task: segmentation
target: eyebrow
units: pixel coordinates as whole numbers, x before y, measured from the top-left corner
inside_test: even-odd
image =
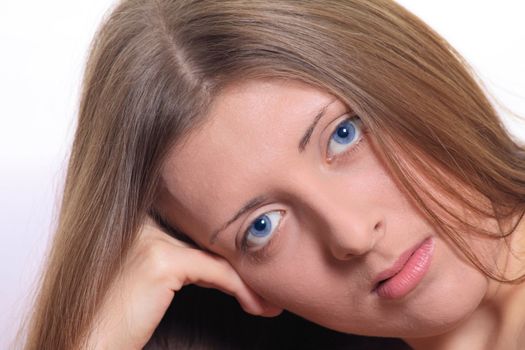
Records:
[[[332,100],[326,105],[319,110],[315,116],[313,121],[310,125],[305,132],[298,145],[299,153],[302,153],[306,148],[310,140],[312,134],[319,121],[325,114],[327,109],[332,103],[336,101],[336,99]]]
[[[217,230],[215,230],[211,236],[209,241],[211,246],[215,243],[218,235],[221,232],[234,222],[240,217],[248,211],[262,203],[267,200],[266,196],[261,195],[254,198],[249,201],[229,220],[223,226]]]
[[[244,214],[253,208],[258,206],[267,200],[267,197],[263,195],[260,195],[250,200],[242,206],[240,210],[229,220],[218,229],[213,232],[209,240],[210,245],[213,245],[216,241],[219,234],[223,231],[230,225],[238,219]],[[334,99],[324,106],[316,113],[314,118],[312,122],[306,130],[298,145],[299,154],[303,152],[308,144],[315,128],[319,121],[326,113],[327,108],[334,102],[338,99]]]

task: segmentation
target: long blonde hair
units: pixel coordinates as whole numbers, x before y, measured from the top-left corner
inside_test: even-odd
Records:
[[[379,146],[392,173],[430,221],[450,237],[473,264],[492,278],[506,280],[481,262],[450,223],[435,213],[421,195],[424,191],[411,169],[417,169],[447,194],[476,213],[502,222],[523,214],[525,207],[525,150],[508,135],[475,74],[458,52],[422,21],[391,0],[304,1],[230,0],[126,0],[118,4],[100,28],[93,42],[84,77],[76,134],[71,152],[57,226],[25,337],[25,349],[72,349],[81,347],[110,282],[115,278],[145,216],[154,206],[161,168],[168,151],[184,134],[199,126],[212,99],[222,87],[239,79],[269,77],[299,80],[334,94],[350,106],[377,137]],[[433,170],[435,165],[461,183],[489,198],[493,210],[488,210],[465,196],[463,191],[442,180]],[[495,233],[500,237],[510,234],[513,228]]]

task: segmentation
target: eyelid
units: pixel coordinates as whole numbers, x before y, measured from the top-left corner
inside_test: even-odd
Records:
[[[268,261],[273,255],[274,256],[273,252],[281,243],[280,242],[285,234],[283,231],[286,224],[286,217],[284,209],[283,211],[281,220],[279,224],[268,243],[261,248],[257,250],[253,251],[247,249],[242,256],[247,258],[254,264],[260,264]]]
[[[357,113],[348,110],[329,121],[321,132],[319,142],[321,142],[320,146],[323,154],[327,155],[327,146],[329,141],[332,134],[336,129],[337,126],[343,121],[348,119],[352,119],[356,117],[359,117]]]
[[[355,153],[359,151],[361,147],[365,142],[365,136],[368,132],[365,130],[363,130],[361,135],[354,145],[353,145],[347,150],[339,154],[335,155],[328,159],[326,160],[330,164],[334,163],[336,164],[347,159],[350,159]]]
[[[280,241],[285,233],[282,230],[283,223],[282,222],[283,218],[280,224],[276,229],[272,237],[265,246],[255,251],[246,251],[244,255],[248,257],[253,263],[259,264],[265,262],[267,262],[269,258],[273,256],[272,252],[280,245]]]
[[[360,117],[357,113],[348,113],[332,121],[327,129],[330,133],[327,140],[324,136],[321,140],[324,140],[322,148],[322,152],[328,164],[337,163],[352,156],[356,152],[357,152],[362,145],[369,130],[363,122]],[[345,150],[339,153],[328,157],[329,152],[328,151],[329,145],[331,141],[330,139],[335,131],[336,131],[338,126],[346,120],[356,120],[355,122],[359,127],[359,135],[357,139],[354,144],[350,145],[348,149]]]
[[[287,210],[281,209],[274,207],[264,208],[266,209],[262,211],[258,211],[261,207],[252,212],[253,215],[249,215],[245,221],[241,225],[236,237],[236,249],[244,255],[255,255],[267,252],[269,246],[273,246],[273,242],[277,237],[285,221]],[[276,211],[281,212],[281,217],[279,223],[267,244],[256,250],[250,250],[247,244],[246,240],[247,236],[247,232],[254,220],[265,214]]]

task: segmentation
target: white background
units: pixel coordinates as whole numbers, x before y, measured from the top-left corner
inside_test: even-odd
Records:
[[[106,0],[75,1],[59,0],[39,1],[35,0],[23,1],[8,0],[3,2],[0,19],[0,349],[5,349],[14,333],[42,260],[52,229],[57,205],[56,196],[61,191],[68,150],[74,131],[81,75],[89,42],[100,20],[114,2]],[[477,71],[490,91],[506,106],[521,115],[525,115],[525,22],[522,17],[525,12],[525,3],[519,0],[475,1],[434,0],[430,1],[398,0],[404,5],[422,18],[447,39],[460,51]],[[502,111],[511,132],[525,140],[525,123],[513,121]]]

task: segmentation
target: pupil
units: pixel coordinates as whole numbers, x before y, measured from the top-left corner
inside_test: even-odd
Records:
[[[344,126],[345,127],[340,127],[337,132],[337,135],[341,138],[346,138],[349,134],[349,132],[348,127]]]
[[[254,227],[256,230],[261,231],[265,229],[266,227],[266,220],[264,219],[259,219],[259,220],[255,222]]]

